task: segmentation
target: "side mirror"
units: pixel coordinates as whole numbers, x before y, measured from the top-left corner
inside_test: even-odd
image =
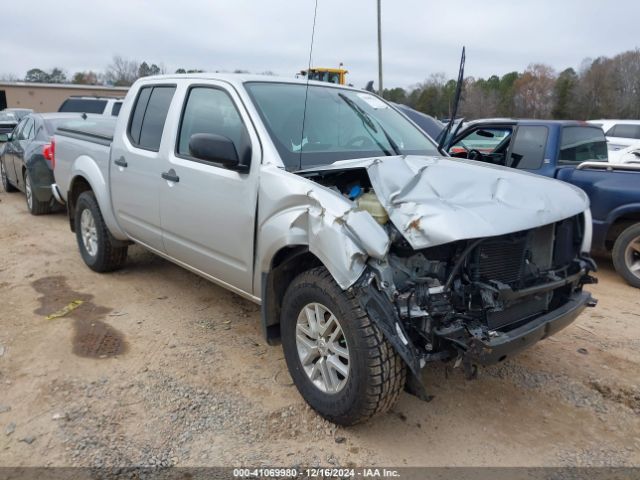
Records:
[[[192,135],[189,141],[189,150],[191,155],[195,158],[220,164],[225,167],[230,169],[242,171],[248,170],[249,165],[241,162],[239,154],[233,141],[227,137],[215,134],[200,133]]]
[[[10,141],[11,135],[8,133],[0,133],[0,143],[5,143]]]

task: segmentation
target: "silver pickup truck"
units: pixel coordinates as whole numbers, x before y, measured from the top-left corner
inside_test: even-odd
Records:
[[[429,398],[420,371],[431,361],[455,361],[472,378],[478,366],[500,362],[570,324],[593,299],[583,288],[596,266],[588,255],[592,235],[588,200],[583,191],[558,181],[472,161],[441,157],[432,141],[394,107],[371,93],[329,84],[268,77],[202,74],[153,77],[137,81],[128,93],[117,121],[93,118],[58,130],[54,138],[55,195],[67,208],[82,258],[91,269],[102,273],[123,267],[131,241],[261,305],[262,328],[269,344],[281,342],[290,373],[302,397],[325,418],[343,425],[355,424],[392,407],[403,387],[422,398]]]

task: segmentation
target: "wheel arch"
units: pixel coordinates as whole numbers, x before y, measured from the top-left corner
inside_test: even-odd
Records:
[[[605,247],[608,252],[611,252],[614,244],[619,235],[630,226],[640,222],[640,204],[629,206],[623,210],[617,211],[615,215],[612,215],[612,219],[609,224],[610,225],[607,231],[605,239]]]
[[[302,273],[323,264],[319,258],[309,251],[308,245],[291,245],[281,248],[272,258],[269,270],[262,273],[261,292],[261,319],[263,334],[268,343],[272,345],[278,344],[280,339],[280,318],[283,297],[288,287],[295,278]]]
[[[114,240],[127,241],[128,239],[126,235],[117,222],[111,206],[109,195],[109,187],[95,162],[90,163],[82,162],[84,165],[74,165],[74,171],[72,174],[67,193],[67,210],[69,218],[71,230],[75,231],[74,223],[75,209],[78,197],[85,191],[90,191],[94,194],[104,220]],[[82,166],[89,168],[78,168]]]
[[[78,197],[85,191],[93,191],[93,188],[88,180],[83,175],[77,175],[70,181],[69,190],[67,196],[67,210],[71,231],[75,233],[75,225],[74,221],[75,213],[75,209]]]

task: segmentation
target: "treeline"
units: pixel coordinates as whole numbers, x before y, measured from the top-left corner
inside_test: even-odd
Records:
[[[114,56],[111,63],[107,67],[104,72],[86,71],[80,71],[73,74],[68,78],[64,70],[56,67],[49,71],[45,71],[39,68],[33,68],[27,71],[24,80],[26,82],[41,83],[65,83],[89,85],[131,86],[138,78],[166,73],[164,66],[153,63],[141,62],[133,60],[129,60],[120,56]]]
[[[458,115],[469,119],[497,117],[572,119],[616,118],[640,119],[640,49],[634,49],[611,58],[601,57],[594,60],[588,59],[583,62],[579,72],[570,67],[557,74],[550,66],[542,64],[532,64],[523,72],[511,72],[501,76],[493,75],[486,79],[469,77],[465,81]],[[401,88],[385,89],[384,96],[390,100],[409,105],[418,110],[440,118],[451,117],[456,84],[455,80],[447,80],[443,74],[433,75],[423,83],[407,90]]]
[[[576,119],[611,118],[640,118],[640,49],[634,49],[611,58],[605,57],[584,60],[578,71],[568,68],[559,73],[545,64],[532,64],[523,72],[511,72],[501,76],[493,75],[486,79],[469,77],[465,79],[461,104],[457,115],[470,119],[497,117]],[[140,62],[115,55],[104,72],[85,71],[73,73],[69,78],[61,68],[55,68],[49,71],[35,68],[28,71],[24,80],[30,82],[125,86],[129,86],[137,79],[145,76],[168,73],[163,65],[144,61]],[[451,117],[456,86],[455,80],[447,79],[444,74],[433,74],[424,82],[408,89],[398,88],[385,89],[384,96],[389,100],[406,104],[418,110],[440,118]],[[179,68],[175,73],[195,73],[204,70]],[[233,73],[249,73],[239,69]],[[273,75],[271,71],[261,73]]]
[[[90,85],[131,86],[137,79],[149,76],[169,73],[163,65],[144,61],[132,60],[116,55],[103,72],[83,71],[76,72],[69,77],[63,69],[57,67],[47,71],[37,68],[28,70],[23,80],[27,82],[38,83],[60,83]],[[174,72],[178,74],[191,73],[201,73],[205,70],[190,68],[179,68]],[[9,81],[16,81],[20,79],[12,74],[4,78]],[[246,70],[237,69],[232,73],[250,73]],[[266,71],[261,74],[274,75],[272,71]]]

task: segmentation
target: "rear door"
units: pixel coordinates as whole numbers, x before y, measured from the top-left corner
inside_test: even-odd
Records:
[[[160,217],[160,188],[164,183],[160,176],[164,166],[164,162],[161,151],[164,140],[163,133],[168,112],[176,89],[175,85],[144,85],[139,91],[131,111],[129,122],[125,132],[120,132],[121,137],[114,139],[110,161],[110,183],[113,208],[120,225],[131,238],[157,251],[164,252],[162,240]]]
[[[165,172],[175,177],[176,181],[163,180],[161,188],[161,212],[164,242],[168,254],[173,258],[225,285],[244,292],[252,293],[254,245],[254,228],[257,199],[259,165],[261,156],[259,142],[237,93],[223,82],[212,82],[205,85],[192,85],[180,96],[185,98],[179,122],[176,126],[174,141],[175,148],[168,152]],[[206,133],[222,135],[232,140],[239,155],[251,155],[251,166],[249,172],[238,172],[214,163],[197,159],[192,156],[189,149],[189,140],[193,134]]]

